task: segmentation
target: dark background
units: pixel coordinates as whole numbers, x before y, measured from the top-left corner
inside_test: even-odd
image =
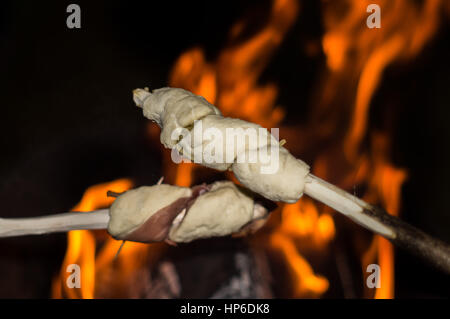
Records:
[[[137,87],[159,88],[166,85],[170,68],[181,52],[195,45],[204,47],[209,58],[213,58],[226,40],[228,31],[236,20],[246,14],[251,16],[256,25],[263,22],[271,1],[227,1],[78,1],[82,16],[82,29],[67,29],[66,24],[68,1],[3,1],[0,5],[0,217],[34,216],[67,211],[77,203],[88,186],[122,177],[132,177],[138,185],[154,183],[160,176],[161,159],[159,152],[151,148],[145,129],[146,121],[132,101],[131,90]],[[449,147],[450,65],[449,28],[446,22],[432,42],[413,63],[388,69],[373,102],[374,110],[388,99],[397,101],[399,122],[393,146],[395,163],[408,169],[410,177],[403,188],[402,218],[435,236],[450,242],[450,216],[447,205],[450,192]],[[313,87],[324,58],[322,54],[312,57],[306,55],[301,49],[305,41],[320,42],[322,32],[319,1],[303,1],[299,17],[260,80],[275,82],[281,88],[278,103],[286,107],[290,124],[301,121],[310,104],[309,90]],[[0,298],[49,297],[50,280],[58,271],[65,251],[65,234],[0,240]],[[396,253],[396,297],[448,297],[450,279],[405,253]]]

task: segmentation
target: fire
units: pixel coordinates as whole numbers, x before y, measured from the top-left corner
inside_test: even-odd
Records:
[[[83,230],[69,232],[67,239],[67,249],[59,277],[54,280],[53,285],[52,294],[54,298],[84,298],[89,299],[95,297],[96,282],[99,278],[98,274],[102,272],[107,268],[118,249],[121,243],[113,239],[102,234],[101,239],[103,246],[98,255],[96,255],[97,239],[96,232]],[[72,210],[81,212],[95,210],[104,207],[108,207],[113,202],[113,198],[105,196],[108,190],[113,190],[119,192],[126,191],[132,187],[132,182],[127,179],[120,179],[112,182],[93,186],[87,189],[81,200]],[[70,273],[66,272],[67,267],[72,264],[76,264],[80,266],[81,272],[81,288],[68,288],[66,282]],[[119,261],[127,259],[125,255],[129,255],[136,254],[136,249],[145,250],[144,246],[133,243],[129,243],[126,248],[119,257]],[[121,268],[126,271],[127,269],[125,263]]]
[[[401,187],[407,176],[406,171],[392,164],[390,158],[390,131],[386,129],[377,131],[369,130],[369,111],[371,102],[388,66],[414,58],[432,38],[439,25],[439,12],[445,4],[442,0],[425,0],[421,2],[378,0],[382,13],[382,29],[368,29],[365,24],[367,6],[374,2],[366,0],[323,1],[324,34],[321,41],[327,68],[323,73],[317,88],[320,93],[315,100],[307,126],[295,128],[296,152],[312,149],[314,144],[333,145],[314,154],[313,173],[347,190],[364,188],[366,192],[357,195],[368,201],[383,206],[389,213],[397,215],[400,209]],[[274,0],[267,24],[248,38],[242,39],[248,21],[242,19],[232,27],[228,43],[213,61],[208,61],[202,48],[196,47],[184,52],[175,63],[169,77],[170,86],[184,88],[205,97],[209,102],[219,107],[224,115],[252,121],[268,128],[279,126],[285,114],[284,109],[276,104],[279,88],[274,84],[261,85],[257,81],[298,16],[299,4],[294,0]],[[149,245],[126,243],[119,256],[114,258],[121,244],[99,231],[73,231],[68,233],[68,247],[60,275],[53,283],[53,296],[57,298],[92,298],[102,296],[133,296],[129,291],[130,279],[145,264],[155,260],[164,252],[165,244]],[[326,277],[315,272],[305,256],[310,251],[324,253],[337,232],[331,210],[307,198],[302,198],[298,203],[280,206],[271,216],[282,216],[278,219],[271,218],[265,228],[249,240],[250,245],[277,253],[282,259],[291,278],[292,297],[320,297],[328,290],[330,283]],[[382,269],[381,288],[365,292],[365,297],[394,298],[394,258],[392,244],[378,236],[373,236],[373,240],[361,255],[362,275],[368,264],[378,263]],[[87,211],[110,205],[113,199],[106,197],[106,190],[124,191],[132,187],[131,180],[124,179],[90,187],[74,210]],[[191,186],[200,170],[198,165],[191,163],[173,164],[167,151],[162,151],[165,182],[183,186]],[[68,289],[65,284],[68,274],[65,267],[77,263],[83,270],[80,289]],[[148,131],[152,138],[159,141],[159,128],[149,124]],[[299,139],[307,133],[308,139]],[[105,288],[115,294],[105,293]],[[368,147],[362,143],[369,140]],[[286,148],[290,147],[289,137]],[[230,173],[229,178],[236,180]]]
[[[238,42],[237,40],[245,25],[245,21],[238,22],[232,29],[229,44],[214,61],[208,62],[202,49],[194,48],[182,54],[174,66],[170,78],[170,86],[181,87],[203,96],[211,103],[218,106],[225,116],[236,117],[252,121],[268,128],[278,126],[284,116],[284,110],[275,104],[278,88],[273,84],[262,86],[257,82],[274,52],[280,45],[286,33],[295,21],[299,9],[297,1],[285,0],[278,0],[273,2],[271,14],[266,25],[252,36],[244,41]],[[295,282],[294,293],[295,297],[319,296],[327,290],[329,284],[327,279],[314,273],[313,269],[298,249],[298,242],[309,240],[314,247],[321,248],[333,238],[335,230],[333,219],[328,213],[320,214],[312,201],[303,200],[293,205],[285,205],[280,209],[284,221],[266,238],[259,236],[257,240],[267,242],[270,249],[281,252]],[[197,166],[189,163],[177,167],[176,184],[186,186],[191,180]],[[230,177],[236,182],[236,178]]]
[[[346,119],[342,119],[329,109],[337,105],[331,101],[337,100],[353,107],[349,109],[350,121],[342,132],[344,137],[341,147],[344,151],[344,158],[332,152],[318,155],[322,165],[328,165],[325,170],[329,172],[332,167],[341,172],[342,177],[337,179],[337,184],[348,189],[353,184],[368,187],[364,197],[367,201],[381,205],[392,214],[397,215],[400,207],[401,187],[407,176],[406,171],[391,164],[389,153],[390,148],[389,139],[390,131],[372,132],[368,130],[370,104],[386,68],[397,62],[403,62],[414,58],[430,40],[439,26],[441,11],[445,5],[445,1],[435,0],[427,0],[415,3],[405,0],[397,1],[381,0],[375,2],[380,6],[382,14],[382,27],[378,29],[368,29],[365,24],[367,16],[366,7],[374,1],[356,1],[349,0],[326,3],[323,8],[325,31],[322,42],[328,68],[320,88],[324,95],[317,107],[316,116],[331,114],[326,121],[325,132],[338,132],[339,123],[345,123]],[[375,235],[373,241],[362,258],[363,274],[368,264],[378,262],[383,273],[381,277],[381,288],[375,292],[374,298],[394,298],[394,264],[393,247],[388,241]],[[370,138],[371,149],[362,149],[362,142],[366,137]],[[329,174],[320,174],[316,172],[319,176],[330,179]],[[339,100],[338,95],[345,95],[345,100]],[[367,290],[366,295],[371,296]]]
[[[326,292],[329,286],[328,280],[324,277],[315,273],[311,266],[299,251],[318,250],[323,250],[335,234],[335,226],[332,218],[328,213],[319,214],[318,210],[314,202],[306,197],[294,204],[284,205],[281,211],[282,217],[280,225],[269,235],[271,247],[282,252],[282,254],[291,273],[295,284],[293,288],[293,293],[294,297],[317,297]]]

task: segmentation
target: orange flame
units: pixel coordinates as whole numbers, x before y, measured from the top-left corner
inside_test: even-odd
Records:
[[[89,299],[94,298],[95,286],[95,273],[96,269],[95,258],[96,243],[94,233],[87,230],[68,231],[67,242],[67,250],[63,263],[60,276],[53,282],[53,297],[58,298],[66,297],[69,298],[84,298]],[[113,190],[118,192],[122,192],[131,188],[132,184],[130,180],[124,179],[120,179],[112,182],[93,186],[87,189],[81,200],[72,210],[81,212],[86,211],[90,211],[109,206],[113,202],[113,198],[105,196],[108,190]],[[67,267],[72,264],[76,264],[80,266],[81,272],[81,288],[70,288],[66,283],[67,277],[71,274],[66,271]]]
[[[225,115],[249,120],[265,127],[274,127],[279,124],[284,115],[284,110],[274,104],[279,90],[274,84],[259,86],[258,80],[268,63],[272,54],[280,45],[286,33],[295,21],[298,10],[298,2],[290,0],[275,0],[273,4],[271,14],[266,25],[247,40],[238,43],[239,34],[244,30],[245,21],[238,22],[232,29],[230,37],[230,44],[222,50],[216,60],[211,62],[206,61],[204,51],[199,48],[194,48],[182,54],[173,67],[170,78],[170,86],[181,87],[203,96],[211,103],[217,105]],[[269,244],[271,248],[282,253],[296,283],[294,288],[295,296],[319,296],[327,290],[329,285],[326,278],[316,275],[306,259],[302,257],[297,247],[297,243],[310,238],[312,245],[323,246],[333,238],[335,230],[333,220],[329,214],[319,214],[317,209],[311,201],[301,201],[301,203],[286,205],[282,208],[283,222],[270,236]],[[177,169],[175,184],[186,186],[191,182],[194,171],[197,166],[193,164],[182,164]]]
[[[347,0],[327,3],[324,8],[325,33],[322,40],[322,44],[329,70],[324,77],[321,90],[324,94],[315,111],[316,118],[330,113],[329,119],[321,121],[329,126],[322,131],[329,133],[330,138],[338,132],[338,123],[347,119],[341,119],[329,110],[334,106],[332,101],[339,100],[339,95],[346,98],[339,103],[353,103],[350,121],[345,129],[342,147],[346,158],[341,158],[335,154],[322,154],[319,158],[322,168],[326,167],[326,174],[331,170],[327,169],[333,166],[345,176],[337,181],[345,188],[356,184],[361,185],[366,184],[368,189],[364,197],[368,201],[383,205],[388,212],[395,215],[399,213],[401,187],[407,176],[406,171],[390,164],[389,155],[390,146],[388,132],[380,133],[371,133],[367,131],[370,104],[386,68],[394,63],[414,58],[430,40],[439,26],[441,10],[445,8],[445,1],[437,0],[426,0],[421,2],[380,0],[376,2],[381,8],[382,25],[380,29],[370,29],[366,27],[365,21],[368,16],[366,9],[368,5],[375,2],[367,0],[361,1]],[[379,236],[375,236],[373,242],[362,259],[363,271],[368,264],[378,260],[382,272],[381,279],[381,288],[376,291],[375,298],[394,298],[394,266],[393,247],[389,242]],[[372,152],[361,151],[361,145],[364,138],[371,135]],[[320,177],[328,178],[325,174]]]

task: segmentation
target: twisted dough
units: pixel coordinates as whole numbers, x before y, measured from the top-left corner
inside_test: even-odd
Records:
[[[252,128],[257,130],[262,128],[259,125],[238,119],[223,117],[219,110],[202,97],[182,89],[166,87],[149,92],[141,89],[134,90],[134,100],[137,106],[142,107],[144,116],[158,124],[162,129],[160,139],[164,146],[171,149],[175,148],[189,155],[195,154],[196,150],[202,150],[201,164],[222,171],[231,169],[239,181],[248,188],[271,200],[291,203],[295,202],[302,196],[306,177],[309,172],[309,165],[294,157],[265,129],[265,136],[254,137],[250,136],[245,137],[245,144],[234,146],[234,156],[227,158],[226,146],[233,145],[234,141],[227,140],[226,128],[243,129],[239,134],[245,134],[245,129]],[[217,163],[205,160],[208,141],[196,142],[194,137],[189,139],[173,132],[188,131],[188,136],[198,129],[204,132],[209,128],[214,128],[223,133],[223,141],[216,141],[223,146],[222,151],[224,162]],[[263,161],[257,154],[269,146],[273,148],[267,152],[267,156]],[[256,162],[247,160],[252,156],[256,156]],[[277,168],[274,170],[268,170],[269,166]],[[217,138],[213,135],[211,139]]]
[[[256,225],[259,229],[263,225],[259,222],[267,218],[268,212],[263,206],[254,202],[253,198],[243,192],[230,181],[222,181],[209,185],[202,185],[191,188],[174,186],[165,184],[142,187],[125,192],[116,199],[110,208],[110,220],[108,226],[108,232],[116,239],[144,242],[151,242],[166,241],[178,243],[183,242],[189,242],[196,239],[229,235],[240,232]]]

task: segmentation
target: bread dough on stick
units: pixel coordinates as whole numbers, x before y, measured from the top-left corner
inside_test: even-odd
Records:
[[[309,172],[309,165],[291,155],[288,150],[279,145],[278,140],[267,131],[257,124],[237,119],[223,117],[218,109],[209,103],[202,97],[185,90],[177,88],[162,88],[150,92],[140,89],[134,90],[134,102],[143,109],[144,116],[158,124],[162,129],[160,138],[163,145],[168,148],[175,148],[182,151],[183,155],[196,162],[208,167],[222,171],[232,169],[236,177],[243,185],[252,190],[271,200],[292,203],[296,202],[303,194],[306,176]],[[200,142],[196,141],[197,129],[204,134],[209,129],[214,129],[222,134],[220,139],[212,134],[209,139],[204,137]],[[207,146],[213,143],[216,157],[218,152],[223,161],[210,161],[211,155]],[[228,138],[227,129],[233,129],[235,136],[240,137],[244,144],[235,144],[235,138]],[[175,133],[176,129],[188,131],[188,135],[181,136]],[[258,136],[249,135],[247,129],[253,129],[258,132]],[[201,156],[196,156],[199,152]],[[229,156],[231,152],[234,156]],[[266,154],[262,158],[261,154]]]
[[[209,191],[198,197],[183,217],[181,221],[172,225],[169,234],[169,238],[175,242],[189,242],[197,238],[215,237],[224,236],[238,232],[247,224],[253,220],[262,216],[254,216],[254,204],[253,199],[243,193],[231,182],[214,182]]]
[[[134,91],[134,101],[139,106],[145,104],[143,111],[145,117],[157,123],[162,128],[160,139],[162,144],[167,148],[172,149],[178,142],[178,138],[172,138],[173,131],[184,129],[193,125],[195,121],[209,115],[213,114],[222,115],[216,107],[209,103],[202,97],[185,90],[176,88],[161,88],[150,93],[146,90],[138,89]]]
[[[153,242],[166,241],[178,243],[191,241],[197,239],[229,235],[239,232],[255,222],[258,227],[262,227],[261,221],[267,217],[269,211],[258,203],[254,203],[253,198],[243,192],[230,181],[222,181],[207,185],[201,185],[190,188],[162,184],[149,187],[142,187],[123,193],[115,200],[110,209],[110,220],[108,226],[108,231],[115,239],[143,242]]]

